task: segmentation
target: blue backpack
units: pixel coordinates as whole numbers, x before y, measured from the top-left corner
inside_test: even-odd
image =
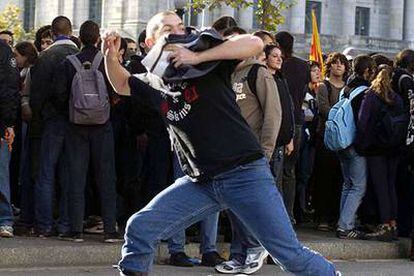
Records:
[[[340,94],[340,99],[331,109],[329,113],[328,118],[326,122],[326,126],[324,136],[324,142],[327,148],[333,151],[339,151],[347,148],[354,142],[356,134],[356,128],[353,111],[352,107],[351,102],[354,98],[368,88],[365,86],[360,86],[353,90],[347,99],[344,95],[344,90],[343,88]]]

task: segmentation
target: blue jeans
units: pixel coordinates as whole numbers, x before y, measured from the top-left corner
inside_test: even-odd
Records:
[[[218,227],[219,213],[215,213],[204,218],[201,222],[201,236],[200,253],[203,254],[211,252],[217,251],[216,247]],[[168,239],[168,243],[169,253],[172,254],[182,252],[184,252],[185,238],[185,230],[184,230],[177,233]],[[181,169],[177,156],[174,153],[173,160],[174,180],[184,176],[184,174]]]
[[[10,183],[9,170],[9,166],[11,155],[8,149],[8,145],[3,141],[1,141],[0,148],[0,226],[13,226],[13,215],[11,207],[10,196]]]
[[[338,153],[344,181],[343,186],[340,205],[340,216],[338,224],[338,228],[345,230],[351,230],[355,228],[355,219],[357,211],[365,194],[367,183],[367,165],[366,158],[359,155],[352,146]]]
[[[128,220],[124,244],[122,250],[122,258],[119,264],[121,270],[144,272],[150,271],[152,265],[155,251],[158,241],[169,237],[207,216],[225,209],[230,209],[284,269],[298,275],[334,275],[335,269],[334,265],[318,254],[302,246],[298,240],[290,222],[280,194],[276,188],[266,158],[252,162],[238,167],[218,175],[203,183],[194,182],[187,176],[180,178],[172,185],[159,194],[144,208],[134,215]]]
[[[51,119],[45,122],[41,141],[40,166],[39,177],[34,189],[35,201],[35,218],[37,231],[44,232],[48,232],[52,231],[53,225],[53,208],[55,177],[55,171],[58,171],[59,184],[61,185],[61,191],[59,211],[58,232],[63,234],[69,230],[69,225],[67,201],[68,178],[67,173],[67,161],[63,152],[65,136],[67,132],[68,122],[63,119],[58,118],[56,119]]]
[[[116,231],[116,177],[114,155],[114,140],[112,126],[108,121],[105,125],[91,126],[86,126],[70,125],[67,137],[66,144],[70,176],[69,201],[69,211],[71,231],[76,232],[83,232],[83,226],[85,207],[85,190],[87,182],[87,175],[90,163],[92,166],[94,174],[99,190],[99,197],[101,201],[101,210],[104,226],[104,233],[112,233]]]

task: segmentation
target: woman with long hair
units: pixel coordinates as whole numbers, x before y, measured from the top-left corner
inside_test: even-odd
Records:
[[[285,186],[284,188],[281,175],[283,171],[283,161],[285,157],[291,155],[294,149],[293,141],[294,131],[294,113],[293,115],[294,108],[292,99],[289,92],[289,88],[286,80],[281,71],[283,62],[282,51],[278,44],[268,44],[264,50],[266,58],[266,64],[270,73],[272,74],[276,82],[282,109],[282,120],[280,129],[276,144],[275,150],[272,157],[271,164],[272,172],[275,178],[275,181],[286,204],[286,200],[289,196],[290,188]],[[293,214],[289,214],[292,221],[293,219]]]
[[[358,130],[356,145],[357,150],[367,158],[367,164],[372,182],[372,188],[376,199],[380,222],[376,231],[365,236],[369,239],[373,239],[383,241],[391,241],[397,237],[397,200],[395,187],[400,149],[404,145],[408,123],[408,119],[407,115],[404,111],[404,105],[401,96],[394,92],[391,85],[392,68],[387,65],[382,65],[378,74],[366,94],[359,113]]]

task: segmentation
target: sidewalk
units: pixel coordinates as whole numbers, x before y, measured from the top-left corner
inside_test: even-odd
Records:
[[[49,265],[58,266],[88,265],[107,264],[114,264],[119,260],[121,244],[103,244],[101,236],[89,235],[84,243],[75,243],[57,240],[57,238],[50,238],[46,239],[17,237],[13,239],[0,239],[0,268],[15,267],[24,267],[45,266]],[[408,256],[409,244],[409,239],[401,239],[398,242],[388,243],[368,241],[348,240],[341,240],[335,237],[333,233],[324,233],[306,229],[299,229],[298,234],[299,238],[306,246],[319,252],[330,259],[340,260],[373,259],[392,259],[405,258]],[[159,247],[156,256],[156,261],[160,264],[165,263],[169,256],[166,243],[162,243]],[[186,245],[186,251],[189,256],[198,257],[198,244],[193,243]],[[219,249],[220,253],[227,257],[229,253],[229,244],[223,243],[219,243]]]

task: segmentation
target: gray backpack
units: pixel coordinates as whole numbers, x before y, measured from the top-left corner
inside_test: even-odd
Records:
[[[99,69],[100,64],[103,58],[103,54],[98,51],[92,63],[88,62],[81,63],[75,54],[67,57],[77,71],[72,81],[71,92],[69,102],[69,119],[71,123],[82,125],[100,125],[104,124],[108,121],[110,114],[110,106],[108,92],[104,77],[102,73]]]

